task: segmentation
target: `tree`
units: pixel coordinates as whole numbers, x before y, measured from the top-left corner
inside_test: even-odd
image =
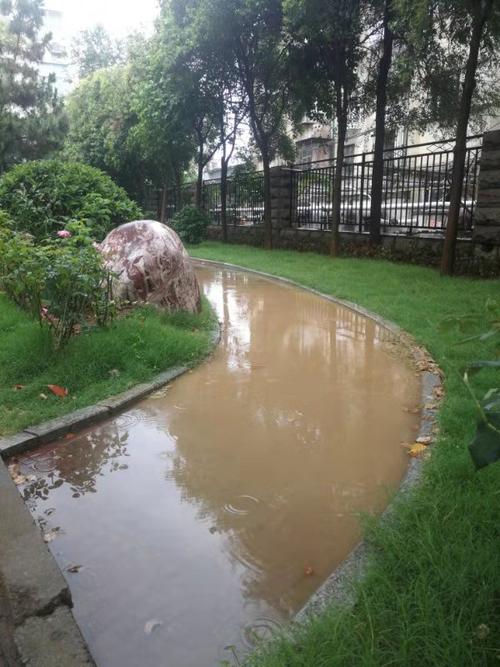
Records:
[[[326,3],[322,0],[286,0],[288,25],[296,58],[296,65],[299,69],[296,73],[296,78],[303,82],[299,92],[308,103],[309,110],[314,113],[323,112],[326,116],[335,118],[337,126],[335,171],[332,193],[332,228],[331,255],[338,254],[345,142],[349,118],[356,106],[355,93],[359,81],[358,67],[361,56],[362,14],[359,0],[331,0]]]
[[[196,148],[195,160],[197,171],[195,203],[200,210],[203,205],[203,170],[219,147],[217,127],[221,101],[220,93],[215,82],[206,68],[206,64],[199,56],[196,42],[189,22],[186,17],[188,6],[184,3],[163,3],[160,20],[157,25],[155,40],[157,50],[155,72],[158,87],[174,102],[182,120],[179,127],[186,130]]]
[[[0,5],[0,172],[25,159],[35,159],[47,156],[56,151],[61,145],[66,129],[66,124],[61,104],[53,87],[54,79],[41,77],[38,72],[38,66],[42,61],[45,50],[50,42],[50,35],[39,35],[43,22],[42,0],[1,0]]]
[[[415,79],[420,87],[417,96],[422,125],[432,122],[443,128],[455,124],[455,140],[448,217],[441,266],[441,274],[449,274],[453,272],[464,177],[468,129],[472,119],[480,117],[498,103],[498,91],[491,84],[491,70],[498,66],[497,52],[500,40],[500,5],[494,0],[398,0],[400,12],[406,16],[411,29],[410,37],[417,65]]]
[[[371,189],[370,218],[370,231],[371,243],[380,244],[380,231],[382,204],[383,172],[383,161],[386,130],[387,90],[393,56],[394,34],[392,23],[394,19],[394,0],[382,0],[381,12],[382,46],[379,61],[377,66],[376,83],[375,139]]]
[[[286,132],[286,120],[290,91],[290,71],[287,45],[284,38],[282,0],[204,0],[204,11],[213,35],[217,32],[219,48],[226,54],[228,61],[234,63],[237,78],[244,96],[251,131],[262,160],[264,176],[264,243],[267,248],[272,248],[271,193],[271,162],[279,152],[281,139]]]
[[[451,24],[458,22],[461,29],[463,22],[469,25],[471,30],[469,46],[459,105],[459,114],[455,138],[452,178],[450,193],[450,204],[441,264],[441,273],[445,275],[453,274],[455,255],[465,167],[467,135],[473,95],[476,85],[476,73],[478,68],[479,56],[482,47],[483,56],[487,58],[488,53],[493,45],[500,37],[500,7],[491,0],[463,0],[460,15],[457,11],[456,3],[451,3],[452,13],[449,18]],[[446,3],[445,9],[449,9],[450,3]]]
[[[213,15],[204,2],[196,2],[192,4],[190,12],[182,11],[186,6],[184,2],[173,0],[174,15],[184,30],[183,43],[190,46],[185,51],[185,64],[193,72],[202,72],[203,76],[198,75],[197,79],[206,80],[209,85],[199,86],[206,102],[212,96],[212,105],[215,115],[214,119],[217,132],[217,140],[213,142],[212,148],[217,146],[220,153],[221,176],[220,181],[220,213],[223,241],[227,243],[227,191],[229,163],[234,153],[240,125],[245,117],[246,109],[246,98],[240,82],[232,50],[224,48],[225,44],[219,43],[220,25],[213,22]],[[198,172],[198,188],[202,177],[199,163]]]
[[[157,32],[132,62],[132,79],[130,96],[132,109],[137,116],[137,123],[131,130],[131,140],[144,161],[148,163],[150,172],[154,175],[152,180],[163,187],[161,220],[166,221],[166,197],[169,183],[175,183],[176,202],[181,202],[181,185],[183,176],[195,154],[195,147],[190,119],[186,114],[183,98],[178,95],[178,91],[171,78],[165,74],[165,63],[169,57],[168,51],[170,45],[164,43]]]
[[[132,108],[130,94],[133,83],[130,65],[98,70],[83,79],[67,99],[67,111],[69,123],[69,129],[64,148],[64,155],[71,160],[81,161],[105,171],[134,198],[142,203],[145,194],[144,189],[146,182],[151,176],[148,162],[144,160],[140,150],[131,133],[137,122],[137,116]]]
[[[102,25],[96,25],[95,27],[80,32],[76,38],[72,46],[72,54],[73,60],[77,66],[79,78],[83,78],[100,69],[109,67],[115,65],[126,63],[126,49],[121,42],[112,38]]]

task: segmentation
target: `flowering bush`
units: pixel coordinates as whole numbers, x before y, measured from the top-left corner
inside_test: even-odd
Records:
[[[80,222],[70,222],[65,230],[60,230],[53,238],[42,244],[36,244],[31,235],[0,227],[0,286],[11,299],[38,320],[42,326],[48,326],[52,333],[56,347],[61,347],[82,327],[94,324],[104,326],[113,318],[115,310],[111,297],[111,276],[104,266],[101,255],[97,252],[86,226]]]
[[[16,230],[31,233],[37,240],[42,240],[67,227],[68,220],[77,219],[85,222],[94,237],[100,240],[115,226],[141,217],[141,212],[136,203],[129,199],[124,190],[116,185],[108,175],[98,169],[83,164],[56,160],[45,160],[20,164],[3,175],[0,180],[0,207],[11,217]]]

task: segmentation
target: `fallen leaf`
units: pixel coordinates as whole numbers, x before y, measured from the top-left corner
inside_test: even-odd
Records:
[[[66,434],[64,439],[66,440],[70,440],[75,438],[76,436],[76,434],[71,432]]]
[[[59,397],[63,398],[67,396],[69,392],[68,393],[68,389],[60,386],[59,385],[49,384],[47,386],[52,393]]]
[[[48,398],[46,394],[42,393],[40,393],[39,396],[40,399],[43,400],[47,400]]]
[[[13,386],[13,390],[15,391],[19,391],[25,388],[25,385],[20,384],[16,384]]]
[[[427,449],[426,445],[418,442],[414,444],[402,443],[407,450],[409,456],[416,458],[422,456]]]
[[[67,572],[72,573],[79,573],[83,566],[79,565],[74,565],[67,568],[66,569]]]
[[[149,619],[151,620],[147,621],[144,627],[144,631],[147,635],[151,635],[155,629],[163,625],[163,621],[156,619]]]
[[[438,386],[433,389],[433,393],[435,397],[435,398],[439,399],[443,397],[444,395],[444,391],[442,387]]]
[[[306,576],[310,576],[314,575],[314,570],[312,566],[310,565],[306,565],[304,568],[304,573]]]

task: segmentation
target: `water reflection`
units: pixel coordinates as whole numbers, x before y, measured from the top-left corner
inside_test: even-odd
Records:
[[[35,476],[21,491],[46,532],[57,530],[50,546],[64,569],[76,563],[83,569],[68,576],[75,601],[75,614],[101,667],[171,664],[177,667],[208,667],[227,657],[223,646],[234,645],[243,650],[295,612],[355,543],[359,535],[356,512],[381,508],[386,490],[398,483],[407,461],[399,442],[412,439],[418,418],[402,409],[418,404],[418,384],[409,364],[386,330],[360,316],[310,294],[243,273],[202,268],[198,276],[222,323],[222,342],[212,359],[127,413],[76,438],[48,446],[21,460],[21,473]]]

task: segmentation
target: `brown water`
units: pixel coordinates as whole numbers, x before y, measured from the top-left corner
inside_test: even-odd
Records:
[[[419,382],[408,361],[387,332],[372,321],[311,294],[242,272],[202,267],[197,274],[222,323],[222,343],[210,360],[127,412],[76,437],[35,450],[20,460],[22,472],[35,477],[21,489],[31,510],[50,540],[50,547],[69,581],[75,605],[74,612],[99,667],[212,667],[232,655],[225,647],[234,644],[239,654],[298,610],[359,540],[359,510],[380,510],[402,477],[407,461],[401,442],[411,440],[417,429],[418,416],[407,411],[418,406]]]

